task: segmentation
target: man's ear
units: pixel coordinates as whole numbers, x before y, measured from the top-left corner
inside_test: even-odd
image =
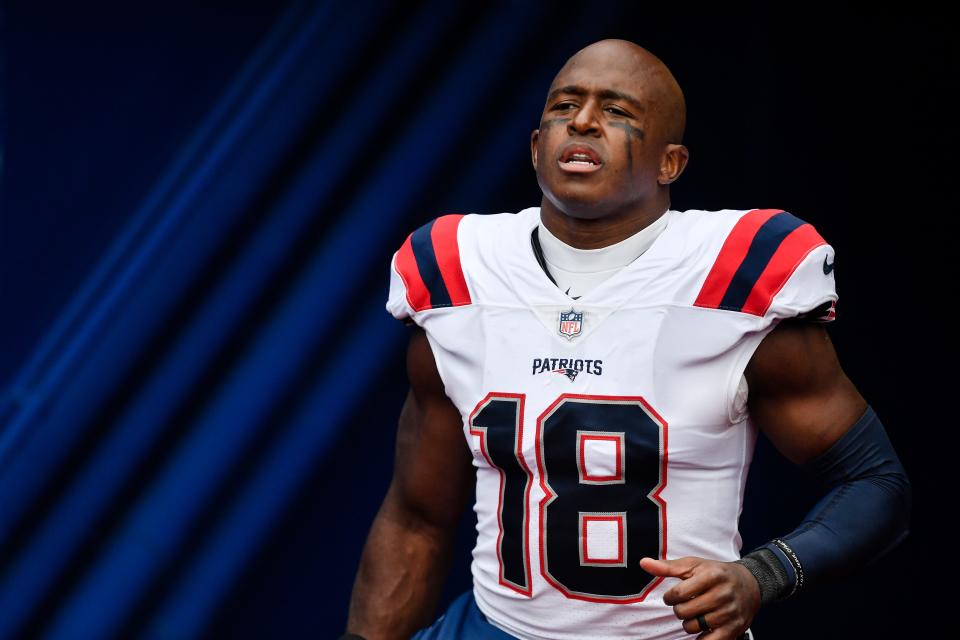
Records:
[[[539,129],[532,130],[530,143],[531,145],[531,157],[533,166],[536,171],[537,168],[538,157],[537,148],[537,144],[539,136]]]
[[[658,179],[658,183],[662,185],[669,184],[675,181],[683,172],[689,160],[689,151],[684,145],[672,144],[667,144],[666,148],[661,160],[661,165]]]

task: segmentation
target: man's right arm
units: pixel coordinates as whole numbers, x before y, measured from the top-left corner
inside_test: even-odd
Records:
[[[474,478],[471,456],[463,436],[461,415],[446,394],[425,331],[414,326],[407,352],[407,371],[411,386],[399,418],[393,479],[367,539],[354,585],[348,620],[348,631],[368,639],[406,638],[431,622],[448,566],[453,537],[462,511],[470,494]]]

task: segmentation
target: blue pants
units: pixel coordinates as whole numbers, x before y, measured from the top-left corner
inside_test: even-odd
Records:
[[[453,601],[445,613],[431,626],[420,631],[413,636],[412,640],[515,640],[515,638],[489,623],[476,604],[471,590],[461,595]]]
[[[461,595],[451,603],[445,614],[440,617],[433,625],[420,631],[412,637],[412,640],[515,640],[514,636],[510,635],[489,623],[476,604],[471,590]],[[752,631],[748,629],[738,640],[753,640]],[[690,638],[696,637],[692,634]]]

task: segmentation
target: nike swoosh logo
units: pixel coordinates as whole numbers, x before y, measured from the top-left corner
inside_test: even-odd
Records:
[[[826,255],[825,257],[823,267],[823,274],[828,275],[833,270],[835,262],[828,264]]]

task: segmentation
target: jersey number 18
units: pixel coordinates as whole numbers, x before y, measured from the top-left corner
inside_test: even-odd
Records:
[[[659,580],[639,567],[641,557],[661,558],[666,546],[666,505],[659,495],[667,483],[667,424],[642,397],[562,394],[540,414],[535,423],[536,475],[531,471],[522,454],[525,394],[490,393],[477,406],[469,417],[470,434],[478,437],[484,458],[500,473],[498,557],[501,584],[530,597],[532,592],[528,529],[530,525],[529,495],[536,476],[545,495],[535,510],[541,574],[547,582],[570,598],[599,602],[626,603],[642,601]]]

